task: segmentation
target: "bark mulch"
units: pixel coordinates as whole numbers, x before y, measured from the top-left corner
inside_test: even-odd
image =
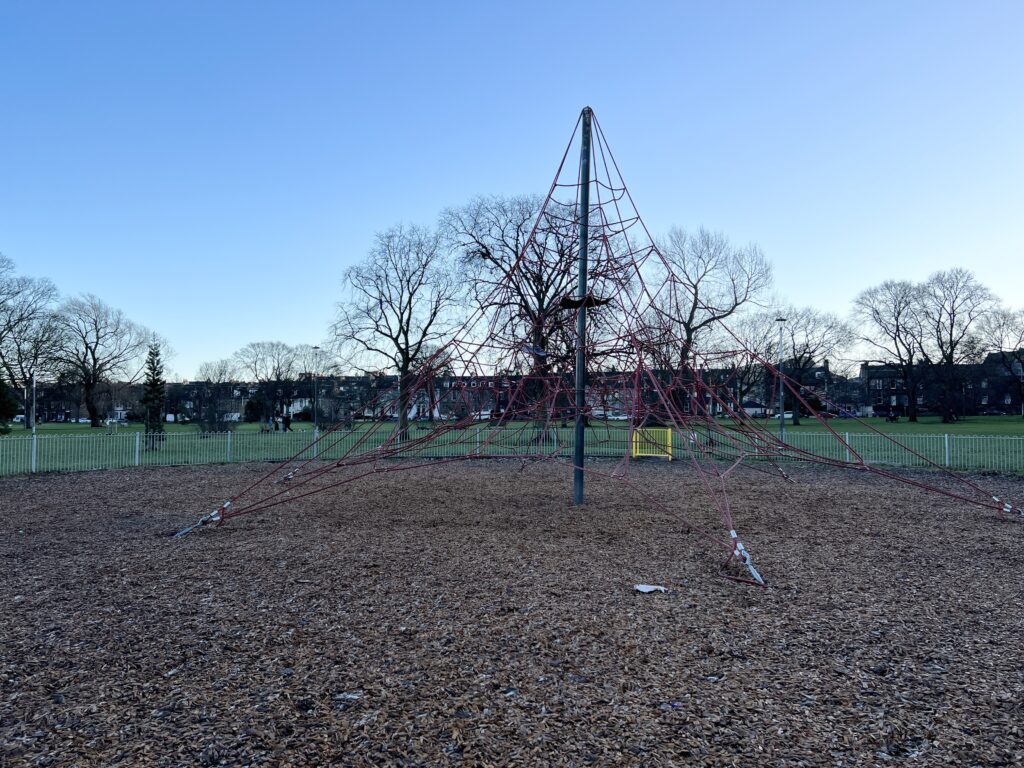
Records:
[[[728,766],[1017,765],[1024,761],[1024,658],[1021,611],[1024,582],[1024,524],[1009,517],[858,473],[811,469],[795,471],[792,484],[752,472],[730,481],[735,522],[769,588],[744,586],[717,577],[725,552],[687,533],[679,518],[651,508],[624,485],[593,479],[584,509],[569,506],[571,479],[564,467],[468,462],[378,475],[302,501],[174,540],[168,534],[191,523],[264,471],[264,466],[153,469],[4,479],[0,490],[0,765],[719,765]],[[632,479],[696,523],[721,532],[723,528],[687,467],[653,462],[632,467]],[[1024,502],[1024,480],[994,476],[983,480],[1015,502]],[[634,583],[665,584],[667,593],[639,594]]]

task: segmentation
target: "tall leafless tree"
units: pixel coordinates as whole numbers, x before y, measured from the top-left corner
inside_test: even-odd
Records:
[[[197,405],[200,427],[203,434],[230,430],[236,417],[228,415],[240,411],[239,402],[236,398],[235,391],[238,378],[238,364],[232,357],[204,362],[198,367],[196,378],[193,382],[190,393]]]
[[[543,372],[549,368],[553,360],[566,356],[573,343],[560,332],[568,315],[560,305],[560,299],[573,292],[576,282],[573,222],[557,204],[539,221],[544,199],[538,196],[480,196],[464,206],[443,211],[440,226],[446,241],[457,251],[466,274],[470,297],[479,310],[498,317],[492,325],[499,336],[498,343],[505,348],[528,347],[532,352],[533,370]]]
[[[706,343],[711,345],[710,350],[717,367],[730,371],[731,384],[738,394],[736,407],[742,407],[742,402],[756,394],[759,401],[764,397],[765,362],[776,362],[772,359],[777,350],[777,333],[776,314],[771,312],[740,312],[730,319],[728,331],[721,329],[713,334],[709,332]]]
[[[399,225],[377,235],[375,244],[363,262],[346,270],[344,274],[345,299],[338,305],[336,320],[332,329],[339,353],[351,366],[367,372],[382,363],[397,372],[399,379],[398,415],[400,436],[406,434],[414,370],[431,346],[440,345],[454,329],[460,296],[464,290],[443,247],[439,234],[420,227]]]
[[[228,358],[204,362],[198,367],[196,376],[197,380],[218,384],[234,382],[236,380],[238,369],[238,364],[234,359]]]
[[[295,349],[289,345],[279,341],[260,341],[247,344],[236,352],[233,358],[240,372],[251,380],[262,383],[271,382],[279,382],[291,379],[295,371]]]
[[[53,373],[59,336],[59,328],[54,310],[58,299],[58,291],[52,282],[47,279],[14,276],[11,269],[0,260],[0,365],[11,383],[20,390],[27,388],[32,380]],[[24,406],[26,415],[25,427],[31,429],[35,420],[32,399],[26,396]]]
[[[781,316],[786,318],[783,328],[784,342],[783,355],[786,377],[801,385],[809,384],[809,374],[813,368],[825,365],[829,359],[841,354],[853,341],[855,336],[850,326],[836,315],[806,307],[802,308],[790,307],[781,310]],[[799,403],[794,400],[792,409],[794,426],[799,424],[800,412]]]
[[[233,358],[238,367],[239,372],[249,380],[260,384],[267,404],[271,411],[270,415],[283,414],[286,408],[291,404],[294,387],[294,380],[298,374],[295,348],[283,342],[277,341],[260,341],[247,344],[235,353]]]
[[[979,323],[979,334],[986,350],[996,355],[1001,365],[1009,376],[1014,380],[1021,404],[1021,414],[1024,418],[1024,309],[1014,311],[1004,308],[998,308],[985,316]]]
[[[535,373],[572,369],[577,306],[565,303],[577,293],[578,223],[574,208],[536,196],[502,197],[477,197],[465,206],[444,211],[441,218],[441,229],[447,242],[458,254],[474,304],[489,321],[488,334],[494,345],[507,350],[528,349],[529,371]],[[592,217],[588,261],[588,292],[592,298],[607,298],[628,288],[634,275],[627,260],[614,257],[622,235],[605,232],[598,217]],[[608,310],[588,311],[589,339],[603,335],[609,321]],[[599,365],[601,358],[615,352],[604,345],[588,354]],[[510,372],[523,372],[518,364],[505,366]]]
[[[120,310],[112,308],[91,293],[64,301],[59,310],[57,321],[60,337],[56,348],[63,374],[80,386],[92,427],[100,427],[100,416],[97,399],[98,390],[101,384],[117,379],[123,382],[132,382],[142,374],[142,361],[148,345],[154,337],[151,332],[131,320]]]
[[[329,342],[317,346],[306,344],[297,345],[293,348],[295,352],[295,366],[298,374],[315,374],[320,376],[334,374],[338,369],[338,363],[329,347]]]
[[[961,267],[934,273],[921,285],[920,309],[924,333],[924,351],[941,369],[943,400],[943,422],[955,419],[957,397],[957,365],[979,359],[983,346],[977,334],[979,321],[997,306],[995,298],[989,289],[977,281],[972,272]]]
[[[908,394],[907,415],[910,421],[917,422],[917,402],[924,374],[923,368],[930,360],[926,350],[922,287],[908,281],[893,281],[889,280],[863,291],[854,299],[853,318],[858,337],[878,356],[877,362],[894,366],[900,373]]]
[[[662,266],[661,285],[655,298],[654,321],[661,331],[670,365],[673,369],[681,370],[685,368],[700,339],[743,307],[761,298],[772,284],[771,266],[759,248],[752,244],[743,248],[735,247],[723,233],[710,231],[702,227],[692,234],[675,227],[658,246],[666,262]]]

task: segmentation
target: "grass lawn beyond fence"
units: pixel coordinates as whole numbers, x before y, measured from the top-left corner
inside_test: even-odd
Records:
[[[357,422],[355,429],[332,432],[315,445],[312,424],[299,423],[292,432],[260,432],[258,424],[243,424],[231,432],[204,434],[187,425],[173,425],[162,435],[144,435],[139,426],[90,429],[88,425],[41,425],[35,438],[17,430],[0,440],[0,475],[56,471],[75,471],[142,466],[281,461],[291,458],[329,460],[376,451],[392,437],[395,422]],[[797,428],[787,423],[785,447],[775,441],[777,422],[769,432],[771,438],[728,430],[729,420],[719,422],[727,431],[719,433],[673,430],[673,454],[676,459],[700,458],[790,461],[812,458],[904,467],[937,467],[1024,473],[1024,421],[1010,417],[983,417],[947,425],[933,418],[917,424],[886,424],[883,419],[866,420],[867,424],[891,435],[873,433],[863,422],[835,419],[827,423],[840,437],[839,441],[820,424],[805,422]],[[428,458],[485,457],[572,457],[573,428],[542,427],[518,422],[501,428],[489,423],[434,432],[427,424],[413,424],[408,445],[399,455],[406,457]],[[586,453],[592,458],[620,458],[631,453],[629,427],[623,422],[594,423],[586,432]]]

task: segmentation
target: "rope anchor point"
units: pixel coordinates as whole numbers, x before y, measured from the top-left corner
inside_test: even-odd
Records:
[[[747,569],[752,579],[760,586],[765,586],[765,583],[753,563],[748,551],[745,548],[743,544],[739,541],[738,536],[734,529],[729,532],[734,544],[733,556],[743,564]]]
[[[222,521],[223,517],[222,513],[230,506],[231,501],[225,501],[220,507],[204,516],[196,523],[177,532],[173,538],[179,538],[197,529],[210,524],[218,524]]]

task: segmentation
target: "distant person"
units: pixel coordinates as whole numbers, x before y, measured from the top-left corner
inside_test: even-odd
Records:
[[[283,431],[287,432],[289,431],[293,431],[291,428],[291,423],[292,419],[290,414],[285,414],[282,419]]]

